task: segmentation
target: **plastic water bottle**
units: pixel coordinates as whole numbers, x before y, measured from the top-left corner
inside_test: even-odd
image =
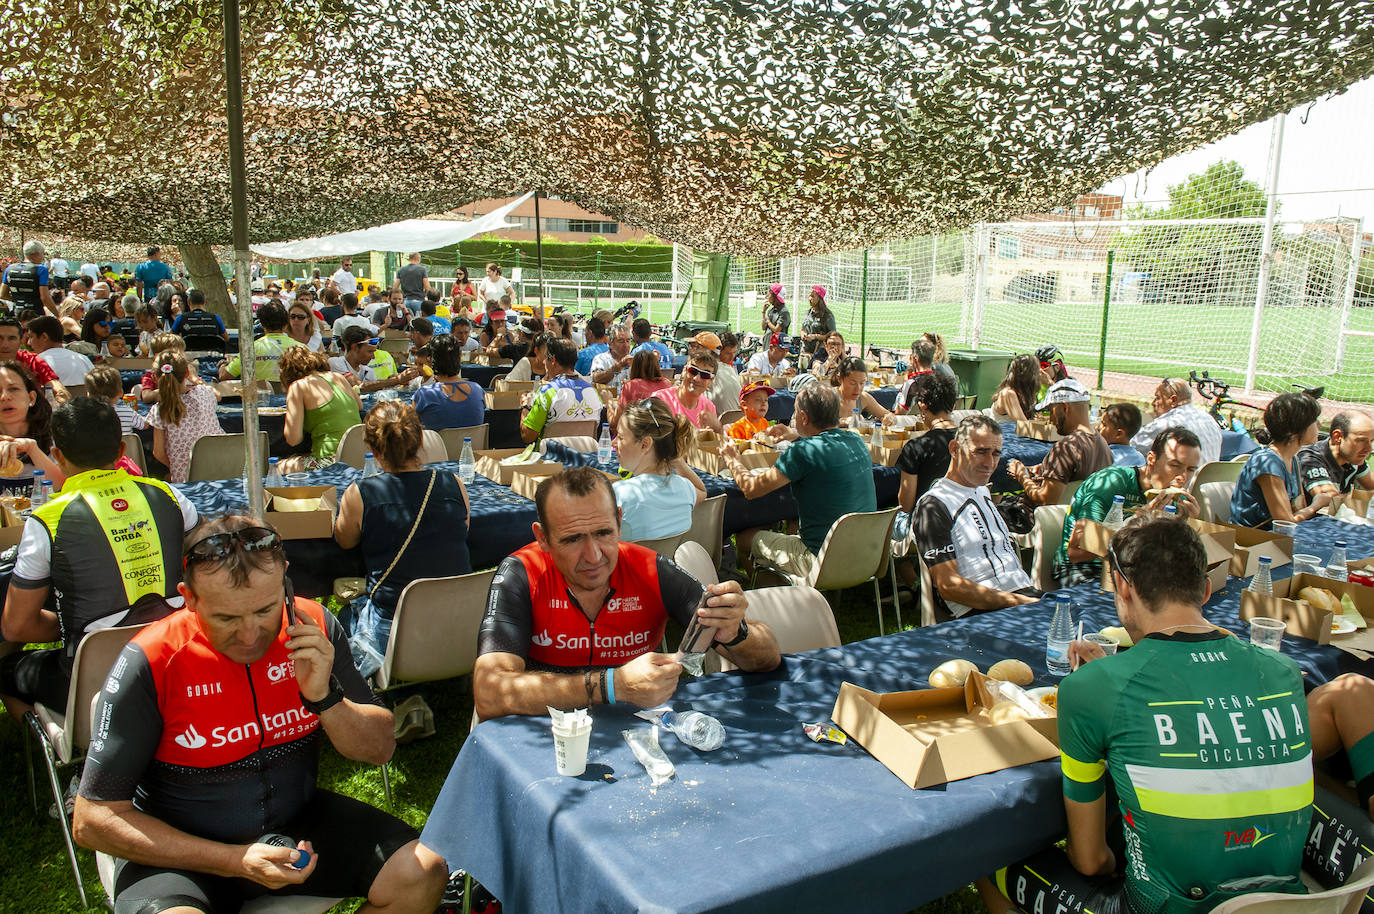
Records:
[[[609,431],[608,424],[603,423],[598,441],[597,455],[599,463],[607,463],[611,460],[612,452],[612,440]]]
[[[1120,529],[1125,523],[1124,512],[1124,496],[1116,494],[1113,498],[1113,503],[1102,523],[1107,527],[1113,531]]]
[[[379,470],[373,453],[367,452],[365,456],[365,460],[363,470],[363,477],[370,477],[378,474]]]
[[[1347,555],[1346,548],[1348,544],[1344,541],[1336,541],[1335,546],[1331,553],[1324,570],[1322,576],[1332,580],[1343,581],[1348,581]]]
[[[30,494],[30,505],[28,510],[20,512],[25,518],[34,511],[46,503],[48,491],[44,487],[44,473],[40,470],[34,470],[33,475],[33,482]]]
[[[1049,674],[1056,676],[1066,676],[1071,670],[1069,652],[1069,648],[1074,636],[1071,602],[1056,599],[1054,612],[1047,637],[1046,664]]]
[[[1271,570],[1272,557],[1261,555],[1258,559],[1259,567],[1246,589],[1250,592],[1266,596],[1270,596],[1273,592]]]
[[[852,427],[856,429],[860,429],[864,427],[864,422],[862,416],[861,409],[857,406],[853,411],[853,422]]]
[[[682,742],[701,751],[713,751],[723,744],[725,735],[723,725],[716,719],[699,711],[689,710],[679,714],[670,710],[663,713],[661,720],[665,727],[673,731]]]
[[[1090,420],[1094,428],[1096,428],[1099,420],[1101,404],[1101,397],[1099,392],[1094,391],[1091,398],[1090,413]]]
[[[269,460],[268,473],[264,485],[270,487],[279,487],[283,486],[283,479],[279,469],[279,458],[272,456]]]
[[[1177,507],[1171,504],[1166,506],[1164,510],[1167,515],[1176,516],[1177,514]]]
[[[53,499],[53,482],[45,478],[42,483],[42,493],[41,500],[44,505]]]
[[[871,437],[869,442],[871,446],[881,448],[884,444],[884,438],[881,423],[875,423],[872,432]]]
[[[471,437],[465,437],[459,460],[459,476],[464,485],[472,484],[475,474],[475,464]]]

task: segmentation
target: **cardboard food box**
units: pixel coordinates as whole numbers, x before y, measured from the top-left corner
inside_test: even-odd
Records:
[[[243,381],[219,381],[212,385],[213,390],[223,399],[242,399]],[[269,394],[273,392],[273,387],[269,379],[260,379],[255,382],[257,388],[260,392]]]
[[[1204,547],[1208,569],[1208,577],[1214,594],[1226,587],[1231,561],[1235,551],[1235,536],[1233,528],[1190,518],[1187,523],[1197,531]],[[1083,528],[1082,549],[1105,559],[1108,553],[1112,531],[1100,522],[1088,520],[1078,522]],[[1102,590],[1109,592],[1114,590],[1109,564],[1104,561],[1101,582]]]
[[[510,366],[514,364],[512,360],[489,356],[479,351],[479,354],[474,357],[473,362],[477,364],[492,367],[497,367]]]
[[[333,534],[333,523],[338,505],[336,487],[330,486],[271,487],[264,489],[266,500],[266,516],[283,540],[330,538]],[[278,499],[318,499],[318,508],[307,511],[279,511]]]
[[[684,458],[689,465],[698,470],[712,474],[720,474],[726,467],[726,463],[720,452],[720,441],[711,436],[713,440],[699,440],[689,448]]]
[[[511,391],[497,390],[495,391],[487,391],[485,397],[487,410],[519,410],[526,394],[522,391]]]
[[[892,447],[869,444],[869,449],[872,461],[877,465],[894,468],[901,453],[901,446]]]
[[[974,672],[962,688],[934,689],[880,694],[843,682],[831,716],[840,728],[911,788],[924,788],[1020,765],[1059,757],[1056,717],[992,724],[985,712],[996,703],[985,676]]]
[[[764,446],[754,445],[747,450],[741,451],[739,459],[744,466],[750,469],[755,469],[771,467],[776,463],[780,455],[777,450]]]
[[[1374,495],[1374,491],[1356,488],[1350,492],[1338,495],[1332,502],[1322,509],[1320,513],[1334,516],[1342,506],[1346,507],[1362,518],[1366,516],[1371,499]]]
[[[21,538],[25,523],[25,518],[18,512],[29,509],[30,501],[27,496],[6,496],[0,503],[0,550],[7,549],[18,544]]]
[[[524,464],[510,465],[502,465],[500,461],[524,452],[525,448],[509,448],[507,449],[480,449],[474,451],[475,469],[477,473],[501,485],[510,487],[517,472],[523,469],[542,466],[562,466],[556,462],[543,460]]]
[[[495,391],[524,392],[530,392],[536,389],[536,382],[532,380],[528,381],[512,381],[508,380],[504,377],[498,377],[495,382]]]
[[[1281,619],[1287,623],[1289,632],[1323,644],[1331,643],[1333,613],[1322,610],[1306,601],[1297,601],[1296,596],[1305,587],[1315,587],[1329,590],[1339,599],[1342,595],[1349,594],[1361,614],[1367,621],[1374,618],[1374,590],[1351,582],[1343,582],[1304,573],[1288,578],[1273,581],[1273,596],[1264,596],[1247,591],[1242,593],[1240,616],[1244,621],[1259,615]]]
[[[409,340],[409,334],[405,331],[390,328],[386,328],[381,333],[382,340]]]
[[[1056,442],[1062,438],[1053,425],[1048,422],[1033,420],[1023,420],[1015,422],[1015,433],[1019,436],[1049,442]]]
[[[1258,571],[1260,556],[1268,556],[1272,559],[1271,568],[1291,564],[1293,551],[1293,541],[1291,537],[1247,527],[1242,527],[1229,524],[1219,525],[1234,530],[1236,549],[1229,566],[1229,575],[1237,577],[1251,577]]]
[[[517,471],[512,478],[510,487],[513,492],[533,501],[538,487],[545,478],[561,473],[565,467],[559,463],[541,463],[516,468]]]
[[[139,357],[129,357],[125,358],[110,358],[109,364],[119,370],[123,371],[127,370],[131,371],[133,370],[146,371],[152,369],[153,359],[150,357],[145,358]]]

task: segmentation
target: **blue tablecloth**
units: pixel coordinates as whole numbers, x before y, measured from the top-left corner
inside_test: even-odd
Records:
[[[576,779],[556,775],[547,719],[507,718],[481,723],[468,738],[427,821],[422,841],[489,887],[509,911],[728,911],[795,912],[861,898],[863,910],[909,910],[1050,844],[1065,828],[1058,762],[1040,762],[914,792],[859,747],[810,743],[800,725],[828,719],[842,681],[881,691],[925,688],[927,671],[949,658],[969,658],[983,668],[1012,656],[1030,663],[1038,685],[1054,683],[1043,663],[1051,606],[1048,601],[786,658],[773,674],[721,674],[683,683],[674,697],[675,707],[688,705],[718,717],[727,729],[726,745],[715,753],[697,753],[666,735],[662,746],[677,767],[676,778],[655,790],[619,735],[622,729],[647,727],[624,707],[596,708],[586,774]],[[1300,638],[1285,637],[1284,651],[1301,666],[1309,689],[1349,670],[1374,675],[1374,664]],[[1374,554],[1374,531],[1319,517],[1300,526],[1303,540],[1318,545],[1346,538],[1352,558]],[[1117,622],[1111,595],[1085,584],[1062,591],[1090,631]],[[1242,581],[1234,580],[1204,608],[1208,619],[1244,634],[1238,611]]]
[[[767,417],[770,422],[790,425],[795,409],[796,394],[788,390],[777,390],[769,399]],[[894,409],[898,392],[898,388],[886,387],[867,390],[881,406],[889,410]]]

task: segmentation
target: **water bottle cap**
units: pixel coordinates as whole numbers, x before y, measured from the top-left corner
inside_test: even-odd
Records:
[[[1347,544],[1346,541],[1336,541],[1335,546],[1339,548],[1346,548]]]
[[[41,477],[43,474],[43,470],[35,469],[32,475],[35,477]]]
[[[367,452],[365,456],[370,459],[374,456],[372,452]]]
[[[279,458],[274,456],[269,458],[269,464],[278,464]]]
[[[1268,556],[1259,556],[1258,559],[1260,565],[1265,566],[1272,564],[1272,557]]]
[[[1124,495],[1114,495],[1114,502],[1120,502],[1124,504]]]
[[[473,438],[465,436],[464,439],[464,443],[467,444],[471,444]]]

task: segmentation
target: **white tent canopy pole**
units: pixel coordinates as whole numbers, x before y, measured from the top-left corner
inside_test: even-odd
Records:
[[[519,226],[506,221],[506,215],[533,195],[529,193],[473,221],[465,222],[441,220],[410,219],[376,227],[331,235],[278,243],[252,244],[251,252],[275,260],[296,261],[323,260],[370,251],[405,252],[425,251],[448,246],[480,234]]]

